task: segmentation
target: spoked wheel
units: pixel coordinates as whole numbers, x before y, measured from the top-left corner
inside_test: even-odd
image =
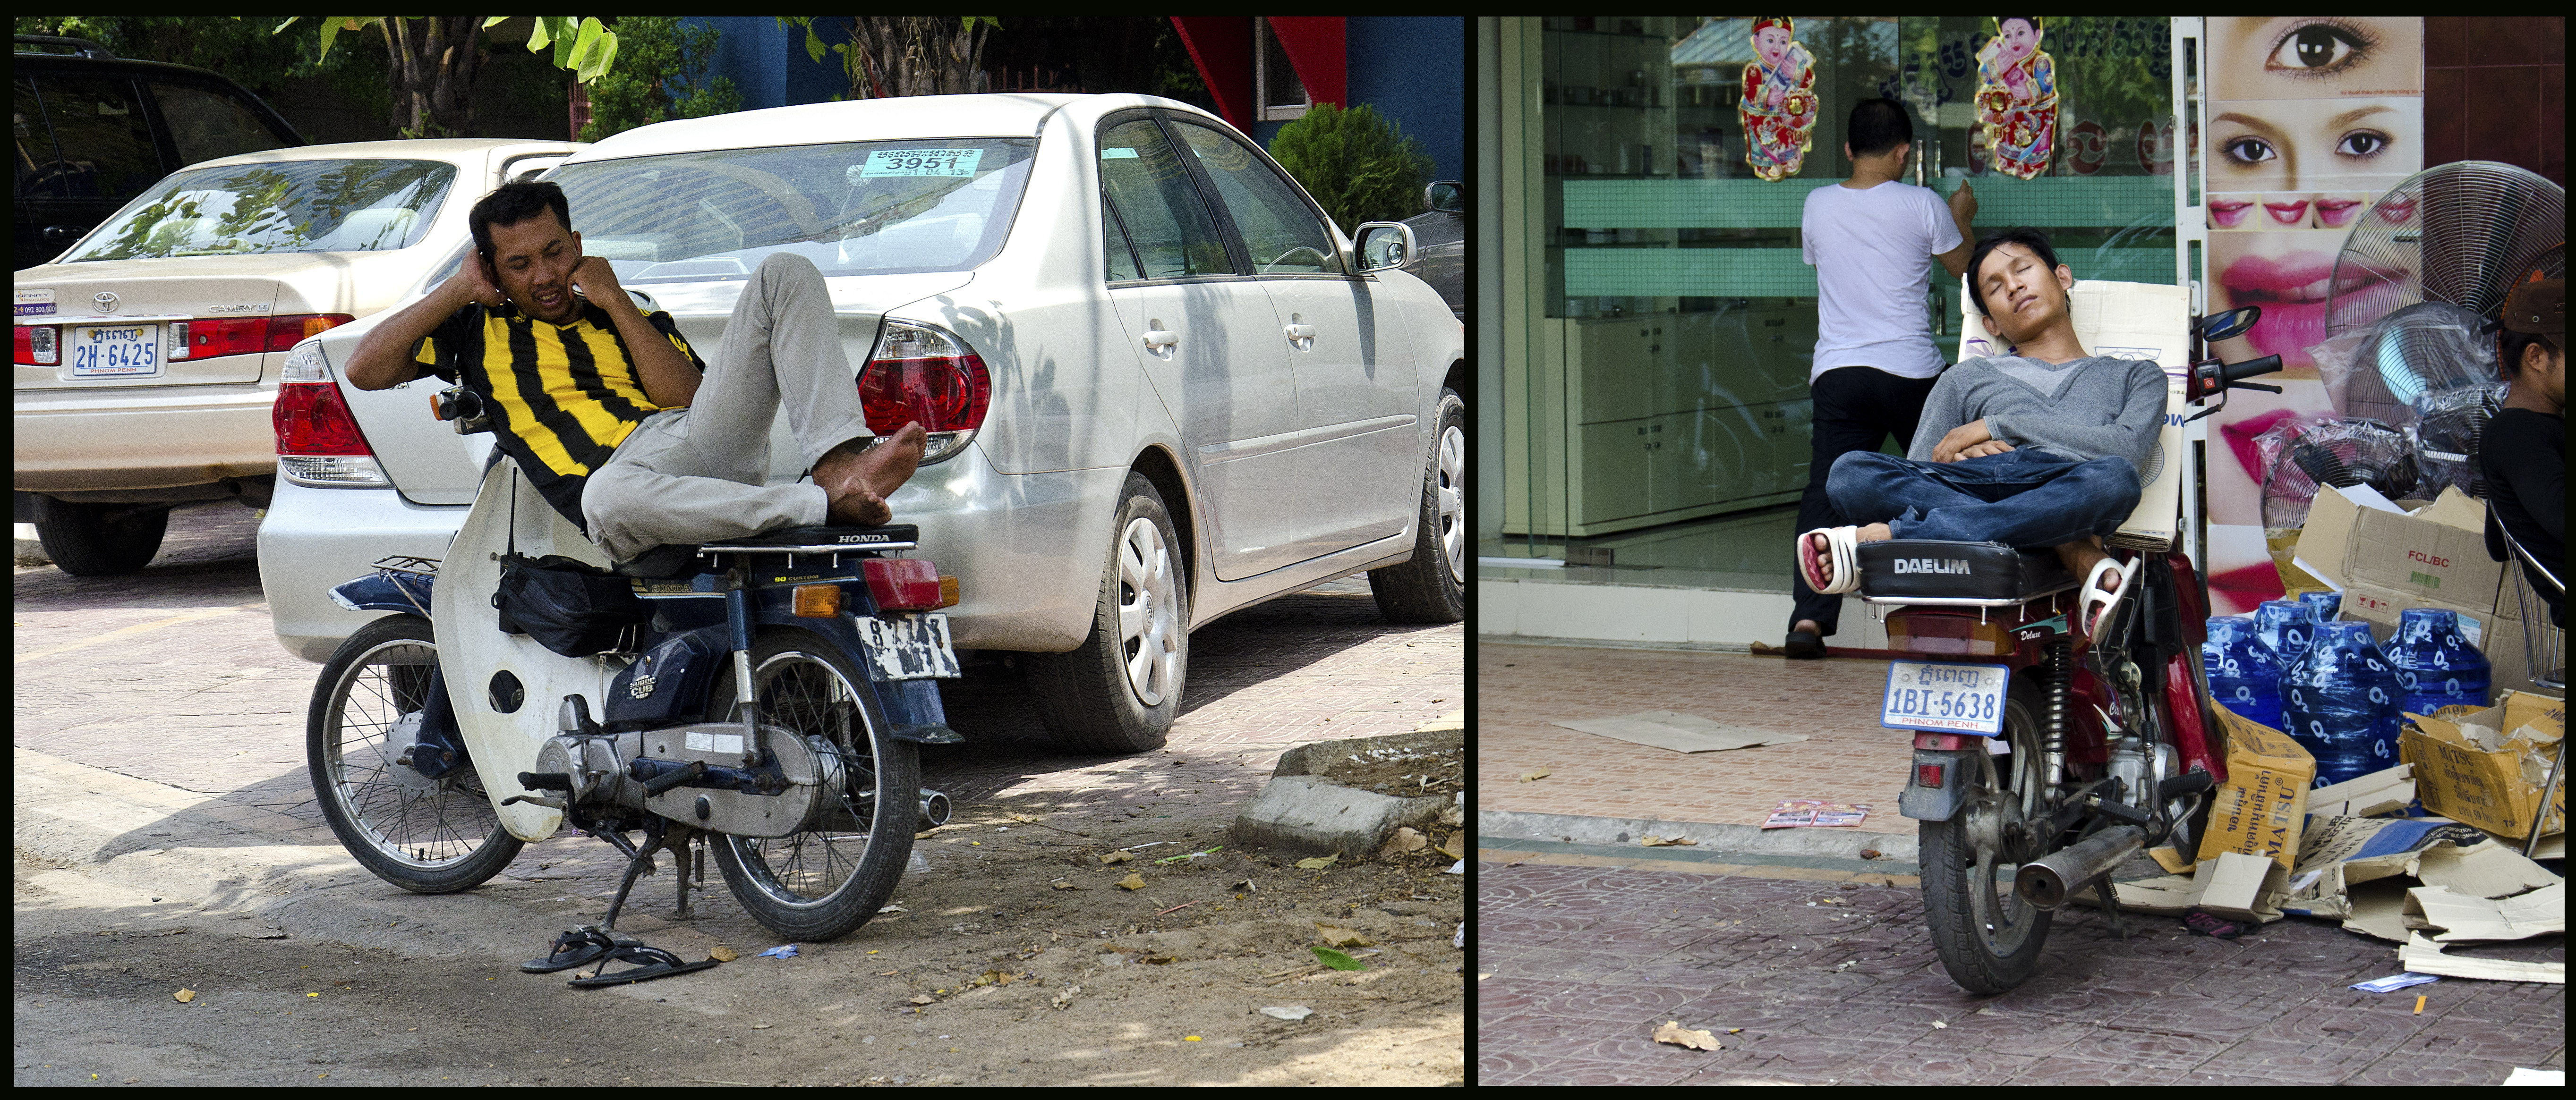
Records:
[[[2021,858],[2042,855],[2050,838],[2032,838],[2025,824],[2042,817],[2045,776],[2040,727],[2025,692],[2015,691],[2006,701],[2005,736],[2013,752],[2001,757],[1981,752],[1967,778],[1971,785],[1968,803],[1950,821],[1920,823],[1920,872],[1927,918],[1939,957],[1956,983],[1970,993],[1989,994],[2010,990],[2026,980],[2036,967],[2052,915],[2016,896],[2012,886]]]
[[[818,827],[781,838],[722,837],[712,846],[732,894],[763,925],[795,941],[829,941],[862,927],[889,900],[907,863],[918,818],[919,765],[916,745],[897,740],[862,672],[847,663],[835,646],[804,630],[773,630],[756,641],[751,660],[762,722],[804,738],[807,745],[839,757],[843,782],[829,793]],[[711,698],[732,699],[737,690],[728,672]]]
[[[431,623],[414,615],[394,615],[368,623],[340,645],[318,679],[308,716],[308,765],[319,803],[332,830],[356,859],[381,878],[406,890],[431,894],[463,891],[479,885],[507,866],[524,846],[502,826],[471,760],[433,780],[399,761],[416,736],[427,704],[437,658]]]

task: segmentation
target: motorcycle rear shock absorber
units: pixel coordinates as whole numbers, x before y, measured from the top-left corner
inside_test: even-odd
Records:
[[[2068,733],[2072,719],[2071,697],[2074,666],[2072,638],[2061,635],[2047,643],[2045,658],[2046,678],[2044,713],[2042,717],[2042,751],[2048,789],[2054,791],[2064,780]]]

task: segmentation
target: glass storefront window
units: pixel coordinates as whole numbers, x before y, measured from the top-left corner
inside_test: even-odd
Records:
[[[1530,317],[1528,338],[1506,342],[1502,414],[1481,418],[1503,431],[1503,470],[1480,499],[1480,554],[1493,577],[1788,592],[1791,524],[1809,473],[1808,371],[1817,330],[1815,271],[1800,260],[1800,217],[1808,191],[1850,178],[1843,131],[1851,106],[1868,97],[1894,98],[1913,114],[1917,140],[1905,180],[1948,194],[1964,181],[1977,189],[1980,231],[2022,224],[2046,229],[2077,277],[2172,284],[2175,265],[2170,21],[2160,17],[2051,17],[2041,47],[2053,57],[2059,104],[2056,149],[2048,172],[2025,181],[1991,169],[1974,106],[1978,51],[1994,33],[1990,17],[1796,17],[1795,37],[1810,57],[1817,118],[1801,170],[1773,182],[1749,167],[1738,105],[1754,50],[1752,17],[1590,17],[1521,19],[1518,32],[1537,37],[1534,103],[1484,107],[1541,162],[1522,203],[1542,210],[1498,210],[1503,225],[1538,224],[1543,257],[1507,307]],[[1958,283],[1938,276],[1921,307],[1937,344],[1954,357],[1960,332]],[[1547,571],[1517,569],[1495,559],[1540,559]]]

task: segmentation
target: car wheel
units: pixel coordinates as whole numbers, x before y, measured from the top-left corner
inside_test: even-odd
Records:
[[[1372,591],[1383,617],[1398,623],[1454,623],[1464,618],[1465,500],[1466,437],[1464,400],[1453,390],[1443,388],[1438,409],[1436,443],[1425,475],[1414,555],[1407,562],[1369,571]]]
[[[165,536],[170,506],[138,506],[126,504],[82,504],[54,501],[48,518],[35,523],[43,549],[61,570],[76,577],[137,573],[154,558]]]
[[[1098,598],[1094,624],[1081,646],[1071,652],[1026,655],[1024,662],[1041,721],[1057,743],[1072,752],[1129,753],[1161,748],[1177,715],[1187,664],[1188,625],[1187,578],[1182,549],[1163,498],[1147,479],[1131,471],[1121,490],[1111,553]]]

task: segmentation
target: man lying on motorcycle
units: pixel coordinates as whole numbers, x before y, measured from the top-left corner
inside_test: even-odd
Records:
[[[713,368],[699,358],[665,312],[641,313],[604,258],[585,256],[561,189],[551,182],[513,182],[480,199],[468,215],[477,254],[454,277],[377,325],[361,342],[344,369],[349,383],[369,391],[401,384],[427,372],[475,391],[491,417],[498,442],[546,500],[616,561],[628,561],[658,546],[737,538],[791,526],[881,524],[892,518],[885,499],[910,478],[924,451],[925,431],[915,422],[879,446],[867,426],[823,278],[809,259],[775,252],[749,274]],[[813,482],[766,486],[770,428],[782,404]]]
[[[2150,459],[2165,412],[2167,382],[2153,361],[2090,356],[2078,341],[2067,307],[2074,279],[2039,230],[2019,228],[1988,235],[1975,248],[1968,265],[1977,307],[2013,354],[1965,360],[1947,369],[1929,394],[1907,458],[1857,451],[1836,461],[1828,477],[1827,492],[1838,513],[1859,525],[1815,529],[1799,536],[1796,556],[1808,582],[1818,593],[1848,593],[1859,586],[1856,544],[1891,539],[1981,541],[2056,552],[2072,574],[2084,578],[2077,621],[2087,639],[2124,597],[2135,572],[2110,559],[2100,540],[2117,529],[2141,499],[2140,471]]]

